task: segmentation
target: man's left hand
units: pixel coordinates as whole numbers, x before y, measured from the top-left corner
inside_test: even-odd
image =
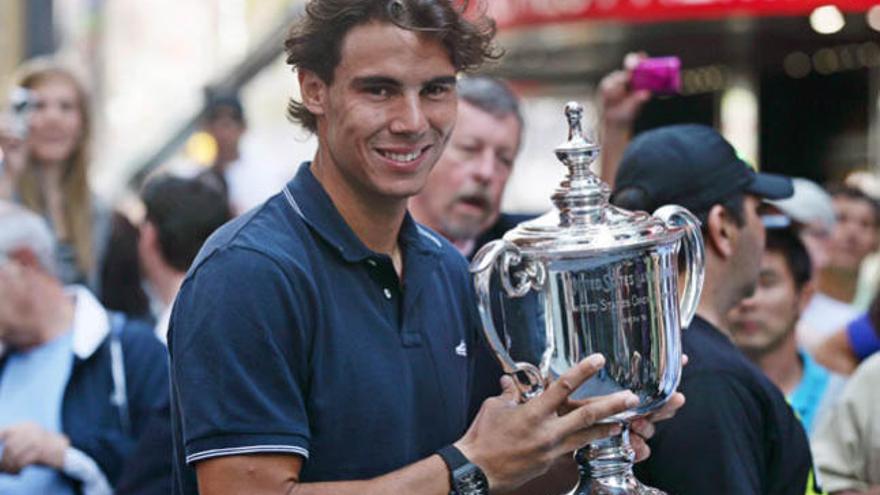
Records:
[[[3,446],[3,456],[0,460],[0,472],[17,474],[27,466],[37,464],[59,469],[63,467],[65,453],[70,444],[69,439],[62,434],[48,431],[37,424],[32,422],[22,423],[0,430],[0,442]]]
[[[655,434],[654,423],[672,418],[685,403],[685,396],[679,392],[674,392],[663,407],[644,417],[633,420],[630,424],[630,442],[636,457],[635,462],[641,462],[649,457],[651,451],[646,442]],[[593,399],[587,399],[580,401],[569,399],[557,413],[563,415],[579,406]],[[686,366],[688,362],[688,355],[682,355],[682,366]]]

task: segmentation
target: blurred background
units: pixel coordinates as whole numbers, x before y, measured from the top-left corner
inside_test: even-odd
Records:
[[[680,96],[655,98],[640,112],[635,132],[674,122],[700,122],[718,127],[744,158],[765,170],[810,178],[820,183],[839,181],[856,172],[875,182],[880,159],[880,2],[859,0],[488,0],[487,7],[500,26],[499,42],[507,52],[500,62],[483,70],[508,79],[523,97],[527,124],[524,147],[505,196],[505,211],[538,211],[549,207],[549,195],[563,173],[551,150],[566,137],[561,107],[570,98],[586,103],[595,123],[594,90],[601,77],[619,66],[627,51],[646,51],[652,56],[676,55],[682,59],[683,90]],[[207,94],[240,90],[248,122],[243,149],[282,184],[300,161],[310,158],[315,145],[311,138],[284,118],[286,100],[297,93],[296,80],[281,58],[283,33],[305,4],[295,0],[113,0],[0,0],[0,76],[8,81],[22,60],[51,53],[77,66],[93,93],[96,130],[91,174],[95,191],[117,203],[150,171],[160,167],[212,163],[217,145],[199,128]]]

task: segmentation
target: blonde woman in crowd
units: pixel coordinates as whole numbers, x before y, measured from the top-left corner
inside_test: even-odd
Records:
[[[98,271],[109,233],[110,212],[96,201],[91,192],[88,180],[91,122],[88,96],[85,88],[72,71],[52,62],[38,61],[24,67],[16,85],[27,90],[32,102],[26,128],[16,133],[10,121],[0,125],[0,147],[3,157],[0,173],[0,199],[8,199],[23,205],[42,215],[51,225],[58,242],[57,268],[60,278],[65,284],[82,283],[97,291]]]

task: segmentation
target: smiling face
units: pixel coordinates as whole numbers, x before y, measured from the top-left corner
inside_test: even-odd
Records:
[[[80,97],[74,84],[61,76],[49,76],[36,83],[31,89],[35,94],[37,103],[31,117],[30,132],[28,138],[30,154],[37,161],[49,163],[66,161],[70,159],[79,145],[83,135],[84,122]]]
[[[451,240],[467,240],[476,238],[497,220],[502,196],[519,147],[520,123],[513,113],[498,117],[462,100],[458,108],[458,119],[447,149],[432,172],[424,189],[409,202],[411,210],[418,220],[433,228]]]
[[[447,50],[438,40],[387,24],[374,22],[356,27],[349,31],[342,44],[340,64],[335,69],[333,82],[328,85],[313,73],[301,70],[300,77],[304,104],[317,118],[319,144],[316,175],[330,179],[334,187],[343,188],[360,197],[362,201],[393,200],[405,204],[406,198],[415,194],[422,188],[431,169],[442,153],[456,118],[455,70]]]

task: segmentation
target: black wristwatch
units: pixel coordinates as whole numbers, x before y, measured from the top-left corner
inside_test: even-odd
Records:
[[[489,495],[489,486],[487,478],[481,469],[466,458],[459,449],[452,445],[449,445],[436,452],[443,460],[446,464],[450,472],[450,480],[451,488],[450,495]]]

